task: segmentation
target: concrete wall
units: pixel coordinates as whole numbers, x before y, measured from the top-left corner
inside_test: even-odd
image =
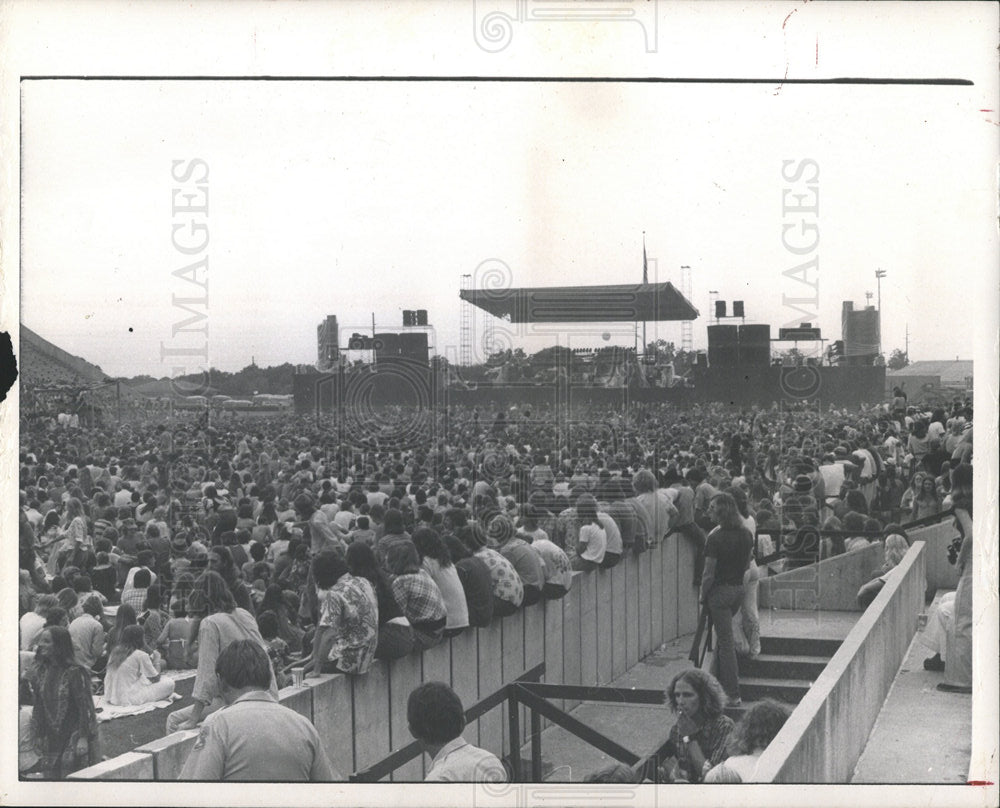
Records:
[[[879,572],[884,560],[884,546],[879,542],[859,550],[838,555],[813,564],[780,573],[761,580],[758,599],[760,608],[793,609],[814,609],[838,611],[859,611],[856,596],[859,588]]]
[[[916,630],[918,614],[924,609],[925,573],[925,544],[917,541],[900,564],[900,573],[887,584],[862,616],[759,761],[757,772],[760,782],[789,783],[845,783],[849,780]]]
[[[814,609],[841,611],[857,611],[856,595],[859,588],[879,572],[884,561],[884,544],[878,543],[864,549],[822,560],[818,563],[777,574],[761,580],[759,590],[759,608],[792,609]],[[937,589],[954,589],[958,586],[958,569],[948,562],[947,547],[958,533],[951,519],[944,522],[906,532],[912,544],[919,540],[925,544],[924,556],[926,569],[927,595],[932,596]]]
[[[561,600],[545,601],[482,628],[469,630],[427,651],[388,663],[379,660],[364,676],[329,675],[308,679],[306,687],[289,687],[279,693],[282,703],[311,718],[320,733],[333,764],[344,775],[367,767],[414,740],[407,730],[406,703],[409,692],[423,681],[438,680],[450,683],[467,708],[543,661],[547,667],[544,682],[605,685],[665,642],[696,630],[696,594],[690,583],[695,551],[684,538],[674,535],[662,546],[636,556],[627,556],[614,569],[575,574],[571,591]],[[122,756],[76,773],[72,779],[175,779],[198,733],[189,730],[161,739]],[[502,756],[509,752],[506,709],[498,706],[468,726],[464,734],[469,741]],[[393,774],[394,781],[421,781],[429,761],[417,758]],[[527,737],[528,715],[525,707],[520,724],[523,741]],[[576,703],[567,702],[558,706],[571,709]]]

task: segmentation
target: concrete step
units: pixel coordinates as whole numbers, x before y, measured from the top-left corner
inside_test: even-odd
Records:
[[[831,658],[843,642],[837,639],[810,637],[761,636],[761,649],[763,654],[791,656],[811,656]]]
[[[772,698],[792,704],[797,704],[808,691],[812,681],[797,679],[762,677],[747,677],[741,676],[739,683],[741,697],[746,701],[753,701],[765,698]]]
[[[762,653],[755,658],[743,657],[738,658],[740,677],[767,677],[808,680],[813,682],[824,669],[829,660],[827,656],[769,654]]]

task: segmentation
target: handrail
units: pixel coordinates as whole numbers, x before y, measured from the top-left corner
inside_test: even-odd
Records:
[[[421,755],[423,750],[418,741],[414,741],[397,750],[373,764],[350,775],[349,782],[377,782],[396,769]],[[510,683],[478,701],[465,711],[466,724],[476,720],[487,712],[508,699]],[[545,666],[543,662],[526,671],[517,678],[514,682],[537,681],[545,672]]]
[[[526,707],[531,713],[531,782],[542,782],[541,751],[541,717],[548,718],[551,722],[638,772],[652,771],[651,776],[655,778],[655,766],[650,769],[650,762],[662,753],[663,745],[651,755],[641,757],[548,701],[554,699],[654,705],[664,705],[667,696],[662,689],[625,689],[606,686],[587,686],[544,683],[537,681],[545,673],[545,664],[541,663],[470,707],[465,713],[467,722],[475,720],[502,703],[507,703],[510,750],[509,764],[512,782],[523,782],[520,752],[520,705]],[[419,742],[413,741],[370,766],[349,776],[350,782],[376,782],[421,754],[423,750]]]

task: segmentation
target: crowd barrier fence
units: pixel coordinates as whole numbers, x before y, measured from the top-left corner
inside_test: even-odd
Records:
[[[345,776],[364,769],[413,741],[407,727],[406,706],[409,693],[423,681],[436,680],[449,683],[468,706],[544,662],[546,682],[589,686],[606,685],[664,643],[694,631],[697,623],[697,593],[689,580],[695,559],[694,546],[676,533],[658,546],[638,555],[626,554],[615,568],[575,573],[571,590],[563,599],[540,602],[482,628],[468,630],[426,651],[389,662],[378,660],[364,676],[326,675],[307,679],[305,684],[280,691],[280,702],[311,719],[321,736],[334,767]],[[197,736],[196,730],[173,734],[71,775],[72,780],[175,780]],[[496,707],[468,725],[463,735],[469,741],[503,758],[511,752],[507,712]],[[422,755],[392,773],[393,781],[422,781],[430,761]],[[526,743],[531,722],[523,705],[517,734],[521,743]],[[553,702],[571,711],[579,701],[564,699]]]

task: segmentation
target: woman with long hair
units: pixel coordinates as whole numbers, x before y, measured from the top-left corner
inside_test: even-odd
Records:
[[[70,547],[78,545],[92,549],[92,541],[89,535],[86,518],[81,501],[75,497],[70,497],[66,502],[66,508],[63,520],[66,535]]]
[[[208,556],[209,568],[220,575],[226,583],[237,605],[253,615],[255,611],[248,587],[241,578],[241,574],[234,561],[232,553],[228,546],[216,545],[210,548]]]
[[[348,546],[346,561],[351,575],[367,579],[375,591],[378,608],[378,639],[375,652],[375,659],[396,659],[407,655],[413,650],[415,641],[412,628],[402,609],[397,603],[388,577],[377,562],[372,548],[361,542],[355,542]]]
[[[937,492],[935,480],[932,476],[926,475],[922,479],[916,495],[913,500],[910,515],[914,521],[940,513],[941,509],[941,499]]]
[[[756,782],[756,766],[762,754],[786,722],[790,712],[788,707],[772,699],[765,699],[751,706],[737,724],[731,736],[729,746],[729,755],[723,762],[709,770],[702,782],[715,784],[730,783],[749,783]]]
[[[705,566],[702,579],[700,603],[711,612],[717,639],[716,655],[718,660],[719,680],[728,695],[730,704],[741,704],[732,617],[743,602],[745,594],[744,581],[752,550],[753,540],[741,517],[735,500],[730,494],[720,493],[711,498],[709,505],[709,516],[717,526],[707,537]]]
[[[138,624],[137,614],[134,608],[127,604],[120,604],[116,612],[114,624],[108,634],[108,647],[112,648],[119,642],[123,632],[126,627]]]
[[[221,650],[234,640],[253,639],[266,651],[267,645],[261,636],[253,615],[237,605],[228,586],[219,574],[211,570],[203,573],[196,581],[189,602],[196,601],[205,611],[192,628],[192,636],[196,637],[198,645],[197,672],[192,693],[194,704],[168,715],[166,726],[167,735],[182,729],[192,729],[199,725],[205,716],[224,706],[215,673],[215,663]],[[277,698],[277,687],[272,674],[271,694]]]
[[[602,564],[607,550],[608,541],[607,532],[598,518],[597,502],[592,495],[584,494],[579,497],[576,504],[576,510],[579,527],[579,535],[577,547],[577,563],[573,566],[578,569],[592,569]]]
[[[857,593],[857,601],[862,611],[868,607],[892,576],[909,549],[909,544],[906,537],[898,533],[888,533],[885,540],[884,549],[884,563],[875,578],[862,586]]]
[[[291,652],[298,654],[301,650],[304,631],[294,623],[294,613],[286,600],[281,586],[276,583],[267,584],[264,595],[260,605],[259,611],[271,611],[275,614],[278,626],[278,635],[288,646]]]
[[[389,573],[393,575],[392,590],[397,603],[413,629],[415,645],[418,650],[426,649],[441,642],[447,619],[445,602],[437,585],[426,571],[422,568],[419,555],[411,540],[396,542],[390,547],[386,560]]]
[[[162,677],[145,648],[143,629],[137,625],[125,627],[120,638],[109,654],[105,679],[105,699],[107,703],[116,706],[142,705],[168,698],[174,690],[174,681],[169,677]]]
[[[699,783],[710,770],[725,759],[734,723],[724,712],[726,704],[726,694],[720,682],[710,674],[698,668],[692,668],[675,675],[668,686],[666,694],[671,707],[678,719],[669,732],[666,753],[674,761],[661,767],[664,782]]]
[[[97,723],[89,676],[86,670],[75,663],[72,642],[68,629],[54,625],[42,631],[37,643],[34,666],[30,678],[33,700],[30,728],[34,749],[40,760],[29,771],[40,774],[44,779],[59,779],[80,768],[97,763],[100,759]]]
[[[447,616],[444,636],[454,636],[469,626],[469,613],[465,593],[457,569],[453,563],[447,547],[435,529],[422,527],[414,531],[413,542],[421,559],[422,567],[437,585],[444,599]]]

